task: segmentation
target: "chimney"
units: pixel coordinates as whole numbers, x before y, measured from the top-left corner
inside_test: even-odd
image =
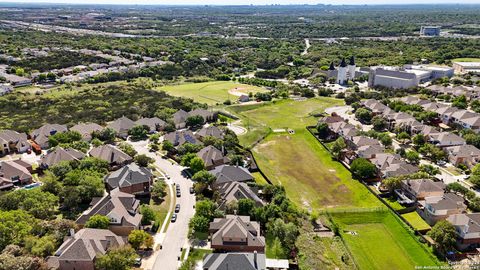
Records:
[[[258,269],[257,256],[257,251],[254,251],[254,268],[257,269]]]

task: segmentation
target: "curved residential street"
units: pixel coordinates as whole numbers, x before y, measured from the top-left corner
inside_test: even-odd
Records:
[[[155,159],[155,165],[163,172],[171,177],[166,183],[175,183],[180,185],[181,197],[176,199],[176,204],[180,204],[180,211],[177,215],[177,219],[175,223],[170,223],[165,235],[160,230],[155,237],[156,239],[160,238],[159,243],[162,243],[162,249],[154,252],[152,262],[143,269],[166,270],[176,270],[180,265],[179,259],[182,253],[181,248],[185,248],[189,246],[188,239],[188,224],[195,212],[194,206],[195,204],[195,196],[189,193],[189,188],[194,184],[191,180],[184,177],[181,173],[184,167],[174,164],[158,155],[154,153],[149,152],[146,140],[138,142],[130,142],[139,154],[144,154]],[[173,189],[175,194],[175,187]]]

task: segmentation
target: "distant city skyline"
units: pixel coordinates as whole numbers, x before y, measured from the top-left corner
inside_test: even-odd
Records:
[[[406,4],[480,4],[480,0],[462,0],[458,1],[450,0],[407,0],[403,1],[375,0],[296,0],[230,0],[226,1],[216,0],[154,0],[0,0],[0,3],[48,3],[71,4],[107,4],[130,5],[272,5],[277,4],[281,5],[308,4],[322,4],[345,5],[368,5],[391,4],[403,5]]]

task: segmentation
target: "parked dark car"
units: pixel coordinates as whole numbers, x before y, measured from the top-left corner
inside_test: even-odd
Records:
[[[181,194],[179,190],[177,190],[176,195],[176,197],[181,197]]]
[[[176,204],[175,211],[175,213],[178,213],[180,210],[180,204]]]
[[[190,187],[189,191],[190,189],[190,194],[194,194],[195,192],[194,188],[193,187]]]
[[[175,214],[173,214],[171,218],[171,222],[173,223],[176,222],[177,218],[177,215]]]

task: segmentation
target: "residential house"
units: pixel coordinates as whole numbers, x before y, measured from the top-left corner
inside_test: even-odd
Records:
[[[4,178],[8,181],[12,181],[13,184],[18,184],[23,185],[28,184],[32,182],[33,178],[31,174],[32,170],[32,165],[22,160],[18,159],[13,161],[4,161],[0,162],[0,178]]]
[[[197,155],[199,157],[203,160],[205,167],[207,170],[211,170],[218,166],[226,164],[230,162],[230,159],[223,154],[222,151],[219,150],[212,145],[208,145],[210,146],[205,147],[198,152]]]
[[[177,147],[182,145],[185,143],[197,144],[201,144],[199,140],[198,141],[192,131],[188,130],[183,130],[181,131],[175,131],[164,135],[164,140],[166,140],[172,143],[174,147]]]
[[[111,173],[104,178],[106,184],[108,189],[111,190],[119,188],[121,192],[137,195],[141,195],[150,193],[150,188],[153,183],[153,173],[149,168],[141,167],[134,163],[128,165],[123,167],[118,170]]]
[[[211,247],[217,251],[253,252],[255,251],[263,253],[265,249],[265,238],[260,235],[260,224],[257,222],[251,221],[249,216],[228,215],[224,218],[215,218],[213,222],[210,223],[209,230],[211,241]]]
[[[377,167],[380,177],[385,178],[412,174],[418,172],[418,167],[412,165],[405,162],[398,154],[382,153],[377,153],[375,157],[369,160]]]
[[[480,150],[472,145],[464,144],[466,145],[461,145],[457,146],[447,147],[444,149],[448,156],[449,161],[456,166],[460,164],[464,164],[468,166],[468,167],[472,167],[477,164],[480,160]]]
[[[435,112],[439,115],[438,116],[443,123],[448,125],[451,121],[453,113],[457,112],[460,109],[456,108],[447,106],[443,107],[441,107],[437,109],[435,109],[431,110]]]
[[[204,120],[206,122],[212,122],[216,121],[217,115],[216,113],[203,109],[198,108],[188,112],[189,116],[201,116]]]
[[[166,127],[167,123],[161,119],[156,117],[151,117],[153,118],[142,118],[136,121],[136,125],[147,126],[149,130],[150,133],[163,130]]]
[[[256,206],[259,207],[263,206],[265,203],[259,198],[257,194],[257,190],[249,187],[247,183],[239,182],[227,182],[216,187],[220,194],[221,202],[219,207],[223,209],[229,204],[233,202],[237,202],[241,199],[249,199],[255,202]]]
[[[116,167],[125,165],[133,161],[132,157],[122,151],[116,147],[112,145],[106,144],[108,145],[103,145],[94,148],[89,152],[90,156],[104,160],[108,162],[109,162],[110,166],[112,167]]]
[[[437,146],[442,148],[446,147],[455,146],[465,145],[466,143],[465,139],[457,135],[450,132],[441,132],[439,133],[433,133],[427,136],[429,142]]]
[[[384,147],[381,145],[376,144],[374,145],[367,145],[361,146],[357,148],[356,153],[358,157],[367,159],[371,159],[375,158],[377,154],[380,154],[385,152],[385,147]]]
[[[100,215],[107,216],[110,220],[109,230],[120,236],[127,236],[133,229],[140,229],[142,216],[139,212],[140,201],[136,199],[134,195],[122,192],[118,189],[111,190],[110,193],[102,197],[95,197],[90,204],[90,208],[83,212],[76,222],[80,228],[83,228],[91,216],[96,215]]]
[[[361,135],[363,136],[355,136],[351,138],[346,140],[346,142],[349,148],[353,150],[357,150],[359,147],[370,146],[381,146],[381,144],[379,140],[372,138],[368,137]]]
[[[73,235],[66,237],[63,243],[58,249],[53,256],[47,257],[47,262],[49,269],[69,270],[95,270],[95,260],[100,255],[104,255],[109,249],[123,246],[127,244],[126,239],[117,235],[109,230],[104,229],[84,228]]]
[[[473,117],[472,117],[460,120],[459,122],[462,127],[467,129],[471,129],[477,133],[479,133],[480,131],[480,118],[479,114],[477,114]]]
[[[426,197],[425,200],[419,201],[419,206],[417,210],[418,212],[427,223],[432,226],[437,222],[441,220],[445,220],[449,216],[451,215],[464,213],[468,207],[464,203],[464,199],[460,196],[453,193],[445,193],[441,196]]]
[[[450,215],[447,219],[455,228],[457,235],[457,239],[456,243],[457,247],[461,250],[469,250],[476,249],[480,247],[480,213],[472,213],[466,214],[462,213],[458,214]]]
[[[217,186],[230,182],[242,182],[253,181],[254,179],[253,177],[247,169],[242,167],[236,166],[225,165],[221,165],[212,170],[208,171],[217,177],[213,185]]]
[[[31,145],[25,133],[19,133],[15,131],[11,130],[0,130],[0,156],[3,155],[14,152],[22,153],[27,151],[31,149]]]
[[[224,137],[224,133],[221,129],[216,126],[210,125],[212,126],[204,127],[196,132],[195,136],[201,141],[206,137],[213,137],[217,139],[223,139]]]
[[[241,95],[238,99],[238,100],[240,103],[244,103],[250,101],[250,99],[248,95]]]
[[[390,108],[377,100],[372,99],[368,99],[368,100],[363,101],[362,100],[361,105],[368,109],[375,115],[381,115],[387,113],[388,113],[392,110]]]
[[[31,133],[31,137],[33,141],[37,144],[43,149],[45,149],[49,148],[48,138],[54,134],[68,131],[67,127],[65,125],[53,124],[47,124],[35,130]]]
[[[358,131],[354,125],[344,122],[333,122],[335,123],[328,124],[330,130],[332,134],[334,134],[339,137],[347,138],[347,139],[357,135]]]
[[[175,125],[175,128],[180,129],[185,128],[186,126],[186,121],[189,116],[190,116],[188,112],[185,111],[180,109],[175,113],[172,115],[173,121]]]
[[[99,132],[103,130],[104,128],[101,126],[95,123],[80,123],[70,128],[71,131],[75,131],[81,134],[84,141],[90,141],[92,138],[92,134],[95,132]]]
[[[401,181],[401,189],[411,198],[415,200],[423,200],[427,197],[443,196],[446,185],[442,182],[438,181],[438,182],[433,181],[429,179],[409,179]]]
[[[135,122],[128,118],[124,116],[120,118],[109,124],[107,127],[112,129],[116,132],[119,137],[123,138],[127,138],[128,136],[128,131],[136,125]]]
[[[47,169],[63,161],[67,161],[80,160],[84,158],[85,154],[79,151],[72,148],[69,148],[65,149],[61,147],[56,147],[56,148],[41,157],[40,162],[40,167],[43,169]]]
[[[205,256],[201,269],[206,270],[266,270],[266,258],[265,254],[251,253],[212,253]]]
[[[14,186],[13,180],[5,178],[1,176],[0,177],[0,191],[4,191],[12,189]]]

